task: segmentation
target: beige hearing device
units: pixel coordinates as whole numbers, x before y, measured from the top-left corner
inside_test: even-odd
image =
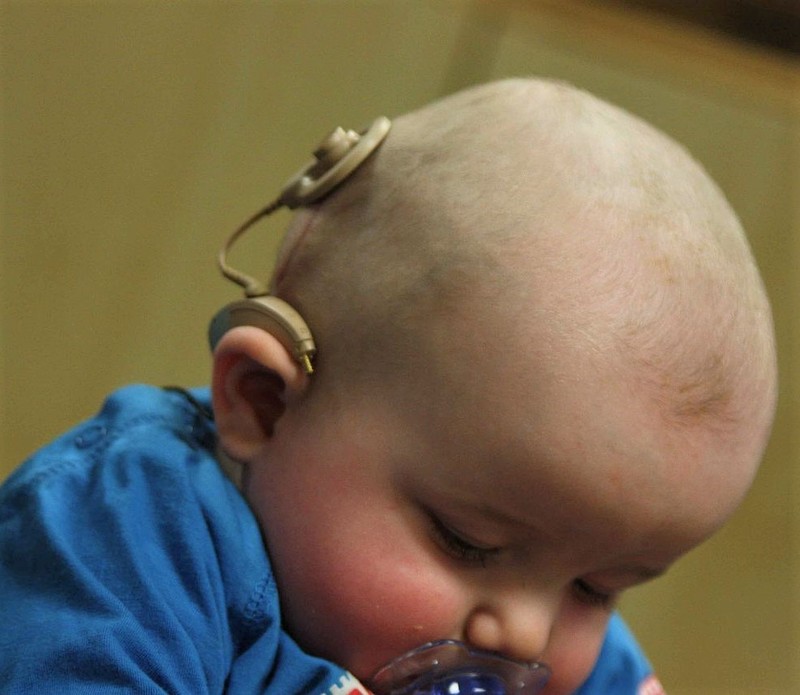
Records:
[[[380,117],[362,132],[336,128],[313,153],[313,159],[287,182],[277,199],[251,217],[232,233],[218,254],[218,266],[223,275],[244,288],[246,298],[227,305],[214,316],[209,327],[208,336],[212,351],[225,333],[236,326],[255,326],[273,335],[287,348],[310,375],[313,371],[312,360],[316,352],[316,347],[310,330],[301,315],[285,301],[270,294],[267,285],[227,265],[227,254],[234,243],[257,222],[282,207],[293,209],[317,202],[347,179],[383,141],[392,125],[388,118]]]

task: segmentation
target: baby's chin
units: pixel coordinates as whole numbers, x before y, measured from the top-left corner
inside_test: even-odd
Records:
[[[343,661],[344,667],[366,686],[370,687],[374,685],[374,677],[381,669],[401,654],[394,654],[389,656],[372,653],[361,653]]]
[[[315,640],[307,641],[297,639],[299,646],[308,654],[322,658],[341,667],[350,673],[360,682],[367,687],[371,687],[375,674],[402,653],[380,654],[375,650],[367,650],[359,649],[354,645],[347,645],[343,639],[335,643],[321,644]]]

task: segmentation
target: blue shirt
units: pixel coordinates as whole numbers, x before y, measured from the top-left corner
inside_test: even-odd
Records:
[[[342,668],[302,652],[281,626],[277,592],[258,524],[239,492],[221,470],[214,456],[215,434],[212,421],[202,412],[209,407],[207,390],[193,391],[196,401],[179,392],[134,385],[113,393],[97,416],[42,449],[10,476],[0,489],[0,693],[149,693],[314,694],[349,695],[360,687]],[[579,693],[634,695],[651,669],[620,619],[614,617],[595,671]]]

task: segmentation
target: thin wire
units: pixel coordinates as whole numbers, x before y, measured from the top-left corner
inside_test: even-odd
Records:
[[[285,204],[280,197],[250,217],[230,235],[219,252],[217,260],[219,269],[224,276],[243,287],[247,297],[256,297],[268,294],[268,288],[266,284],[241,271],[235,269],[227,263],[227,256],[231,248],[246,231],[260,220],[274,212]]]

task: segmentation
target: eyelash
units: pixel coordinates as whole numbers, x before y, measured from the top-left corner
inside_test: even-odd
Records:
[[[436,539],[448,555],[466,563],[479,565],[485,568],[487,560],[499,552],[500,548],[485,548],[479,547],[465,540],[434,514],[428,511],[427,513]],[[579,579],[573,582],[573,590],[578,600],[588,606],[608,609],[612,607],[616,600],[616,594],[599,591],[583,580]]]
[[[485,548],[477,546],[467,541],[443,522],[433,513],[427,512],[435,536],[438,543],[447,554],[460,561],[471,564],[485,566],[488,559],[495,555],[499,552],[500,548]]]
[[[616,594],[600,591],[594,588],[583,580],[578,579],[573,582],[573,589],[578,600],[589,606],[608,609],[614,605],[616,598]]]

